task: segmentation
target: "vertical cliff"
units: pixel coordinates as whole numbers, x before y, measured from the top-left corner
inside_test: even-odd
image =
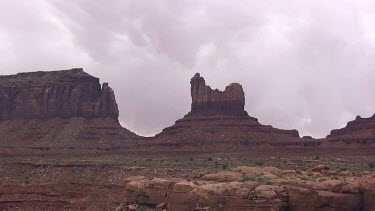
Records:
[[[42,153],[62,153],[66,151],[80,153],[86,150],[91,151],[127,147],[133,139],[139,136],[120,126],[118,119],[119,113],[114,92],[105,82],[100,86],[99,79],[88,74],[81,69],[71,69],[69,70],[21,73],[14,75],[0,76],[0,153],[36,153],[35,149],[47,149]]]
[[[238,115],[244,115],[248,114],[244,111],[245,101],[244,92],[242,86],[237,83],[233,83],[226,87],[224,91],[220,91],[217,89],[213,90],[210,86],[207,86],[203,77],[202,78],[198,72],[191,80],[191,94],[192,100],[191,109],[191,113],[218,113]]]
[[[4,76],[0,76],[0,121],[11,119],[46,118],[57,117],[69,118],[70,117],[83,117],[87,118],[104,117],[109,117],[117,120],[119,113],[113,90],[105,82],[101,88],[99,79],[86,73],[81,69],[73,69],[59,71],[41,72],[21,73],[16,75]]]

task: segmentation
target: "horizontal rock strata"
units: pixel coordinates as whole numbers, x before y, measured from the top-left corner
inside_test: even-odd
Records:
[[[108,83],[103,83],[102,87],[100,86],[99,79],[89,75],[81,69],[73,69],[68,70],[45,72],[20,73],[16,75],[0,76],[0,121],[17,118],[40,118],[61,117],[65,118],[74,117],[83,117],[87,118],[104,117],[110,117],[117,120],[119,113],[113,90],[108,85]]]

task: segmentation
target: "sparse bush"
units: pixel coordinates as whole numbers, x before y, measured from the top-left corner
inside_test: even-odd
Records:
[[[211,161],[213,160],[212,157],[207,157],[209,158],[206,160]]]
[[[194,158],[190,157],[192,158],[189,158],[190,161],[194,161]]]
[[[266,180],[265,185],[272,185],[274,183],[272,181],[268,180]]]
[[[375,168],[375,163],[368,163],[368,167],[371,169]]]
[[[25,184],[29,184],[30,182],[30,177],[26,175],[26,176],[23,177],[23,180]]]
[[[265,164],[263,162],[259,161],[258,161],[254,163],[258,166],[263,166]]]
[[[339,180],[338,176],[332,176],[331,179],[334,180]]]
[[[198,186],[199,186],[199,185],[198,181],[194,181],[194,184]]]
[[[226,170],[228,168],[228,164],[223,164],[222,167],[223,170]]]
[[[320,158],[320,156],[315,156],[314,158],[315,160],[319,160]]]
[[[138,205],[140,206],[136,208],[136,211],[142,211],[155,210],[156,207],[151,205],[141,204],[143,205]]]
[[[298,169],[294,172],[296,172],[296,174],[300,174],[301,176],[302,173],[300,169]]]
[[[309,180],[305,177],[302,177],[301,180],[305,180],[303,181]]]
[[[244,176],[243,177],[241,180],[241,182],[252,181],[253,182],[257,180],[253,177],[245,176]]]
[[[146,160],[147,162],[151,162],[153,160],[149,158],[149,159]]]
[[[321,179],[320,177],[319,182],[323,182],[327,180],[328,179],[322,178]]]
[[[348,171],[351,170],[347,167],[343,167],[339,170],[344,171]]]

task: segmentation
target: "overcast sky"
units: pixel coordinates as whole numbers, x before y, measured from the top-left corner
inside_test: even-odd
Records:
[[[11,74],[30,71],[68,69],[75,67],[83,67],[85,71],[109,83],[115,92],[120,112],[120,120],[123,126],[141,135],[152,135],[171,125],[190,110],[190,78],[198,71],[212,88],[223,89],[233,81],[243,85],[246,96],[246,109],[250,115],[258,118],[261,123],[284,129],[298,129],[301,135],[326,136],[332,128],[340,128],[357,115],[369,118],[375,111],[375,0],[343,0],[285,0],[239,1],[217,0],[132,0],[96,0],[48,0],[0,0],[0,74]]]

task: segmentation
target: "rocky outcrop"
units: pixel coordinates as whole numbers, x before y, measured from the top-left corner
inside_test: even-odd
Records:
[[[346,127],[345,127],[341,129],[336,129],[331,131],[330,135],[327,136],[327,138],[333,138],[341,136],[352,135],[356,135],[368,133],[374,133],[375,135],[375,113],[372,117],[368,118],[363,118],[359,116],[356,117],[356,119],[347,123]]]
[[[4,153],[13,155],[17,154],[38,153],[57,154],[69,152],[82,153],[87,149],[103,151],[113,150],[117,148],[129,147],[132,139],[137,138],[135,134],[120,126],[118,119],[119,113],[113,90],[105,83],[101,86],[98,79],[79,69],[57,71],[21,73],[7,76],[0,76],[0,154]]]
[[[297,130],[285,130],[274,128],[271,126],[260,124],[257,118],[249,116],[244,109],[245,101],[244,92],[240,84],[234,83],[226,87],[225,91],[214,90],[207,86],[203,77],[197,72],[191,80],[191,95],[192,99],[191,110],[184,118],[176,121],[175,125],[164,129],[163,132],[156,136],[156,146],[165,147],[174,148],[172,147],[187,148],[192,147],[216,151],[227,150],[248,150],[249,148],[267,145],[279,147],[282,146],[293,146],[318,145],[319,143],[312,139],[300,139],[299,134]]]
[[[113,90],[105,83],[100,87],[99,79],[92,76],[86,73],[81,69],[66,70],[45,72],[39,72],[21,73],[14,75],[4,76],[0,76],[0,121],[11,119],[49,118],[56,117],[68,118],[71,117],[83,117],[87,118],[104,117],[109,117],[117,120],[119,113]]]
[[[262,168],[241,166],[234,169],[232,173],[242,172],[242,181],[230,181],[216,180],[222,178],[229,176],[229,171],[206,175],[199,180],[193,182],[180,179],[165,179],[157,178],[150,180],[143,177],[133,177],[126,182],[125,199],[125,204],[143,204],[164,206],[169,210],[248,210],[252,209],[257,210],[305,210],[309,211],[326,210],[373,210],[375,197],[373,189],[373,184],[375,180],[374,173],[367,172],[360,176],[348,175],[348,172],[336,173],[334,177],[327,177],[328,170],[323,170],[310,175],[308,171],[301,171],[297,173],[288,169],[283,171],[274,167],[268,167]],[[291,174],[283,174],[284,171],[291,171]],[[319,181],[315,181],[317,177],[320,177]]]
[[[218,89],[212,90],[210,86],[207,86],[203,77],[201,77],[199,73],[196,73],[190,82],[191,86],[191,94],[192,100],[191,109],[191,113],[195,114],[196,113],[219,113],[237,115],[248,115],[244,110],[245,102],[245,98],[243,89],[241,85],[237,83],[233,83],[226,87],[224,91],[219,91]]]
[[[367,118],[363,118],[357,115],[356,119],[347,123],[346,127],[339,129],[332,130],[325,140],[324,145],[331,145],[335,147],[344,147],[357,148],[359,147],[367,150],[371,150],[372,152],[375,148],[375,115],[371,116],[373,117]]]
[[[141,180],[137,180],[130,182],[126,185],[126,203],[131,204],[133,203],[142,204],[156,205],[165,203],[168,210],[240,210],[258,209],[265,210],[279,210],[286,205],[287,197],[285,188],[278,186],[272,186],[260,185],[254,182],[238,182],[207,184],[198,185],[184,180],[169,180],[157,178],[152,180],[145,179]]]

